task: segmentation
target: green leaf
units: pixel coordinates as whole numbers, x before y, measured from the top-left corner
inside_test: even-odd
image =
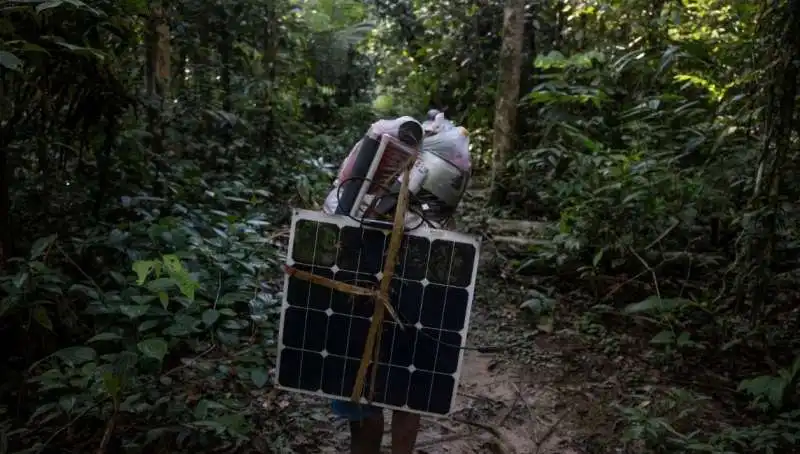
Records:
[[[94,336],[86,342],[90,343],[100,341],[104,341],[117,340],[122,339],[122,337],[117,334],[109,332],[103,332],[105,333],[100,333]]]
[[[31,248],[30,259],[32,260],[36,259],[42,255],[46,249],[48,249],[55,239],[56,239],[57,235],[53,234],[43,238],[38,239]]]
[[[204,311],[202,315],[202,319],[204,323],[208,326],[212,325],[218,320],[220,316],[220,312],[214,309],[209,309]]]
[[[604,249],[601,249],[593,258],[593,267],[597,267],[600,261],[601,261],[604,254]]]
[[[268,377],[267,371],[262,368],[255,368],[257,369],[252,369],[250,373],[250,377],[253,382],[257,387],[261,388],[267,383]]]
[[[17,71],[22,68],[22,61],[17,57],[13,54],[9,52],[0,50],[0,65],[10,70]]]
[[[126,283],[126,278],[121,273],[114,271],[110,271],[109,273],[111,277],[118,285],[122,285]]]
[[[186,275],[185,279],[178,279],[178,285],[181,292],[185,297],[194,302],[195,295],[195,291],[199,288],[199,283],[193,280]]]
[[[768,399],[773,407],[774,408],[780,410],[783,406],[783,399],[784,393],[786,389],[786,384],[784,381],[775,379],[772,383],[768,390],[767,395]]]
[[[554,322],[553,318],[549,316],[544,316],[546,317],[541,317],[537,324],[537,328],[543,332],[549,334],[553,333],[554,327]]]
[[[159,292],[158,293],[158,297],[161,303],[163,308],[166,310],[168,309],[169,301],[169,297],[167,293],[163,291]]]
[[[45,10],[60,6],[64,3],[64,0],[51,0],[40,3],[36,8],[36,13],[40,13]]]
[[[147,289],[155,293],[167,291],[174,287],[176,283],[174,279],[168,278],[158,278],[146,284]]]
[[[171,254],[167,254],[162,257],[163,262],[166,269],[169,274],[177,273],[181,273],[186,272],[179,258],[175,255]]]
[[[145,320],[145,321],[141,323],[138,327],[138,332],[143,332],[151,329],[159,325],[160,322],[157,320]]]
[[[686,449],[693,451],[711,452],[715,452],[717,450],[716,449],[713,445],[700,443],[693,443],[686,446]]]
[[[679,298],[667,299],[663,299],[656,296],[652,296],[640,302],[628,305],[623,311],[627,313],[658,312],[666,313],[674,311],[693,302],[691,300]]]
[[[77,398],[73,395],[63,396],[59,398],[59,405],[65,412],[69,413],[74,407],[77,402]]]
[[[125,315],[132,319],[139,317],[143,315],[148,311],[150,307],[146,305],[120,305],[120,311]]]
[[[184,267],[180,260],[176,255],[169,254],[162,257],[164,266],[170,276],[177,284],[182,294],[190,300],[194,300],[195,291],[200,285],[193,279],[188,271]]]
[[[676,340],[677,345],[680,346],[684,346],[693,343],[690,339],[690,334],[685,331],[680,334]]]
[[[23,272],[14,276],[13,280],[12,281],[12,285],[17,289],[21,289],[22,287],[27,281],[30,276],[28,272]]]
[[[41,306],[36,306],[33,310],[33,319],[43,327],[49,331],[53,331],[53,324],[45,308]]]
[[[115,375],[111,372],[105,372],[102,377],[103,382],[103,386],[105,390],[113,399],[118,400],[119,394],[121,387],[121,381],[119,377]]]
[[[97,290],[83,284],[74,284],[69,288],[68,293],[78,292],[82,293],[88,297],[95,300],[99,300],[100,296],[97,291]]]
[[[89,347],[81,346],[75,346],[62,349],[54,353],[54,355],[63,361],[72,365],[79,365],[87,362],[92,361],[96,358],[97,354],[95,350]]]
[[[168,344],[163,338],[152,338],[139,342],[137,345],[138,349],[147,357],[153,358],[162,361],[168,350]]]
[[[138,304],[143,305],[147,304],[151,302],[156,299],[156,295],[137,295],[135,296],[131,296],[131,300]]]
[[[664,330],[659,333],[650,340],[650,344],[671,344],[674,340],[674,333],[668,330]]]
[[[137,275],[137,285],[143,285],[146,279],[151,271],[156,271],[156,275],[158,275],[158,262],[150,260],[148,261],[143,260],[134,262],[132,266],[133,270]]]

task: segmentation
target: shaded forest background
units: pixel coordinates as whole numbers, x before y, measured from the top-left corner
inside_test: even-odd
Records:
[[[439,109],[470,130],[477,178],[491,186],[493,203],[484,216],[536,220],[543,228],[513,238],[506,254],[483,272],[539,278],[541,298],[524,302],[519,316],[549,317],[555,329],[576,329],[588,347],[610,359],[626,355],[661,371],[658,377],[641,378],[652,394],[634,392],[604,410],[614,422],[604,434],[584,439],[586,452],[791,452],[800,438],[798,314],[800,267],[798,171],[800,152],[797,85],[800,56],[800,1],[690,0],[515,0],[504,3],[492,0],[331,0],[149,1],[11,0],[0,5],[0,338],[3,348],[0,394],[0,452],[288,452],[295,447],[298,422],[255,404],[270,386],[279,293],[280,235],[294,207],[316,208],[344,154],[376,118]]]

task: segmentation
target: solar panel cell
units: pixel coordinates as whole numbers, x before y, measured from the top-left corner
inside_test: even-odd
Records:
[[[371,367],[377,367],[373,400],[374,405],[427,414],[443,415],[449,413],[456,393],[474,289],[478,254],[478,241],[471,236],[439,230],[420,229],[406,234],[402,241],[396,273],[390,285],[390,300],[402,323],[388,317],[383,323],[381,344],[377,364],[370,364],[364,396],[371,394]],[[279,340],[277,386],[285,389],[322,395],[339,399],[350,399],[374,309],[374,301],[369,296],[355,296],[289,275],[286,279]],[[299,270],[365,288],[376,289],[381,277],[389,236],[383,231],[360,226],[348,217],[327,215],[311,211],[295,210],[287,265]]]

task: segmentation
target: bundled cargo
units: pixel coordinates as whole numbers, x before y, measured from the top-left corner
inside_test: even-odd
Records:
[[[409,188],[411,202],[406,218],[406,225],[415,226],[425,223],[434,228],[441,228],[453,214],[465,192],[471,173],[468,135],[466,129],[456,126],[438,111],[431,111],[423,125],[409,116],[375,122],[360,141],[354,146],[342,164],[332,189],[327,197],[323,208],[326,213],[346,215],[357,220],[382,220],[393,213],[401,184],[403,166],[412,158],[416,156],[416,162],[411,172]]]

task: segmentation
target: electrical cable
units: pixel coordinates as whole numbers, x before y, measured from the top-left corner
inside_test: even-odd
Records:
[[[341,192],[346,182],[353,181],[364,181],[376,186],[386,192],[382,197],[399,195],[399,191],[393,191],[383,184],[377,183],[366,177],[348,177],[340,182],[336,190],[337,206],[341,201]],[[410,232],[416,230],[426,223],[433,229],[438,227],[422,213],[414,207],[409,207],[409,211],[415,214],[420,218],[420,222],[415,226],[404,229],[405,231]],[[360,219],[355,217],[346,212],[347,217],[356,222],[363,228],[368,221],[367,214],[371,208],[373,208],[378,199],[376,198],[365,210]],[[418,204],[422,203],[415,194],[409,193],[409,197]]]

